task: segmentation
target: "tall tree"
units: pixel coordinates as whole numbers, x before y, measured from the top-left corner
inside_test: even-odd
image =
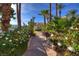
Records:
[[[4,31],[8,31],[8,28],[10,23],[11,11],[11,4],[9,3],[3,3],[2,6],[1,10],[2,8],[1,12],[2,10],[2,30]]]
[[[21,3],[17,3],[16,5],[17,13],[17,19],[18,27],[21,27]]]
[[[70,10],[69,11],[67,15],[66,15],[68,19],[75,20],[77,17],[77,13],[76,15],[77,11],[77,10],[72,9]]]
[[[46,19],[47,19],[49,14],[48,10],[41,10],[40,15],[42,15],[44,18],[44,25],[46,25]]]
[[[64,8],[63,4],[59,3],[56,3],[56,16],[61,18],[61,12],[62,8]]]
[[[13,4],[7,3],[2,3],[4,4],[0,4],[0,13],[2,17],[0,17],[1,19],[1,27],[3,31],[8,31],[8,29],[10,25],[10,20],[11,18],[15,19],[14,15],[16,14],[14,10],[11,6]]]
[[[34,23],[35,17],[33,16],[28,23],[28,28],[30,36],[31,35],[33,35],[34,31]]]
[[[56,3],[56,15],[58,18],[58,3]]]
[[[72,9],[70,10],[69,11],[67,15],[68,16],[73,16],[71,17],[76,16],[76,14],[77,10]]]
[[[49,11],[50,17],[50,22],[52,18],[52,3],[49,3],[49,7],[50,11],[49,9],[50,13]]]
[[[0,11],[1,13],[2,5],[2,4],[0,4]]]
[[[60,3],[58,6],[59,14],[60,19],[61,17],[61,11],[63,7],[64,9],[64,6]]]

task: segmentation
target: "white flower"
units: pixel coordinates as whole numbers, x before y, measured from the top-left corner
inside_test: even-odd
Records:
[[[5,39],[8,40],[7,36]]]
[[[75,51],[73,47],[70,46],[66,48],[69,49],[67,50],[74,52]]]
[[[6,35],[9,36],[9,34]]]
[[[57,44],[58,46],[62,46],[62,45],[59,41]]]
[[[9,42],[12,42],[12,40],[9,40]]]
[[[78,30],[77,26],[75,29]]]
[[[1,39],[3,37],[1,36],[0,36]]]
[[[2,45],[5,46],[7,44],[3,43]]]
[[[54,47],[53,43],[51,46]]]
[[[18,41],[18,39],[14,39],[17,41]]]
[[[18,46],[17,44],[16,46]]]
[[[14,44],[15,46],[17,45],[15,44]]]
[[[72,43],[74,42],[72,41],[71,41]]]
[[[20,31],[17,31],[17,33],[20,33]]]
[[[69,37],[65,37],[66,41],[68,38]]]
[[[55,35],[51,34],[51,37]]]
[[[21,41],[20,44],[22,43]]]
[[[2,33],[0,34],[3,36],[6,34]]]
[[[26,41],[24,40],[23,40],[24,42]]]
[[[14,51],[16,49],[14,48],[10,51]]]
[[[70,27],[70,29],[73,29],[73,27]]]

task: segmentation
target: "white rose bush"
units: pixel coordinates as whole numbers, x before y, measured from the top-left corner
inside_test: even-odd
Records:
[[[63,18],[58,18],[54,20],[53,20],[47,24],[46,25],[46,31],[49,31],[47,32],[51,34],[50,38],[50,42],[55,46],[55,51],[56,51],[61,55],[73,56],[77,55],[76,56],[78,55],[79,57],[79,19],[75,19],[73,22],[72,19],[69,20],[66,18],[61,19]]]
[[[27,27],[23,27],[21,28],[22,29],[18,28],[13,31],[9,32],[7,32],[0,34],[0,55],[3,56],[7,56],[10,55],[8,56],[12,55],[10,56],[14,55],[12,56],[16,55],[14,56],[18,55],[22,55],[25,51],[27,49],[27,45],[29,37],[28,36],[28,32]]]

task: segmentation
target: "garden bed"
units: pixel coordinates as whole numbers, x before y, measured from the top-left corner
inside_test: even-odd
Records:
[[[23,28],[18,28],[13,31],[9,32],[4,32],[3,34],[3,31],[1,35],[0,33],[0,55],[3,56],[18,56],[23,55],[23,54],[27,48],[27,46],[29,38],[27,27],[21,27]]]

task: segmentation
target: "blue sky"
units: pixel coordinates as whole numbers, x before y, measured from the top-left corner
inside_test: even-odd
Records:
[[[21,13],[21,20],[23,25],[23,23],[27,24],[28,22],[32,17],[33,16],[35,16],[35,22],[43,22],[43,17],[39,15],[40,11],[44,9],[49,9],[49,3],[24,3],[22,4]],[[65,16],[68,12],[70,9],[76,9],[78,14],[79,14],[79,3],[73,3],[75,4],[69,3],[64,3],[63,6],[64,4],[64,8],[62,10],[62,16]],[[54,16],[56,12],[55,9],[56,11],[55,7],[55,3],[52,3],[52,13]],[[13,20],[12,19],[11,24],[15,24],[13,25],[17,24],[17,21],[15,20]],[[16,5],[11,6],[15,9],[14,10],[16,10]],[[15,12],[16,12],[17,11],[15,11]],[[15,14],[15,16],[16,16],[16,15]]]

